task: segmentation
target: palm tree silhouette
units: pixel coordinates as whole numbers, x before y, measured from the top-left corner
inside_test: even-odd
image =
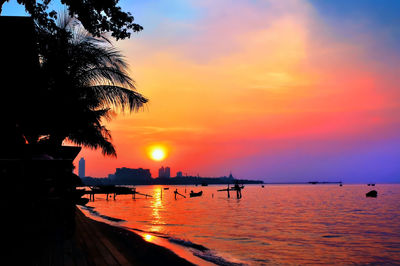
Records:
[[[101,148],[104,155],[116,156],[116,152],[111,140],[111,134],[102,123],[103,119],[111,119],[113,112],[138,111],[148,100],[135,90],[134,82],[129,76],[127,72],[128,67],[125,59],[118,50],[114,48],[106,37],[95,38],[83,29],[76,20],[65,16],[56,29],[37,26],[39,40],[40,82],[34,120],[26,123],[25,130],[25,137],[31,143],[45,142],[55,145],[61,145],[66,138],[74,143],[95,149]]]

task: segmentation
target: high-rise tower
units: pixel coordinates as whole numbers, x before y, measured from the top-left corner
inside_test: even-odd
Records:
[[[164,177],[169,178],[170,178],[170,167],[166,167],[165,166]]]
[[[79,162],[79,167],[78,172],[79,177],[85,177],[85,161],[83,157],[82,157]]]
[[[164,177],[165,173],[164,171],[164,167],[162,166],[159,170],[158,178],[159,177]]]

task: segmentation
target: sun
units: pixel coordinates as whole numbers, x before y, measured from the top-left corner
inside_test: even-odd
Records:
[[[149,157],[153,160],[157,161],[161,161],[165,159],[167,155],[167,152],[165,147],[159,146],[154,146],[149,149]]]

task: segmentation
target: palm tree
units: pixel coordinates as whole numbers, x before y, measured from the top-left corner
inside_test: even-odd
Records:
[[[61,145],[65,138],[76,144],[96,149],[101,147],[103,154],[116,156],[116,151],[111,142],[111,135],[102,123],[103,119],[110,119],[112,112],[138,111],[148,100],[135,90],[134,82],[127,73],[127,63],[119,51],[113,47],[106,37],[95,38],[89,34],[80,26],[76,20],[69,18],[64,18],[56,29],[50,30],[38,26],[40,67],[41,75],[41,88],[38,94],[38,105],[35,109],[35,126],[26,126],[25,135],[29,142],[45,142],[57,145]]]

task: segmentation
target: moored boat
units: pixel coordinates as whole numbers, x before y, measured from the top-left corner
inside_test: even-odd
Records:
[[[197,197],[202,196],[203,191],[195,192],[191,191],[190,193],[190,197]]]

